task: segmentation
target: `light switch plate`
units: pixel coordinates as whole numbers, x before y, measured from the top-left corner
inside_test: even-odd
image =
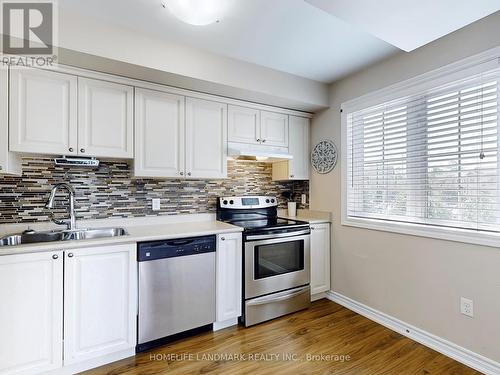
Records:
[[[305,205],[307,203],[307,199],[306,194],[302,194],[301,197],[301,204]]]
[[[154,211],[158,211],[162,208],[161,207],[160,199],[152,199],[152,210]]]

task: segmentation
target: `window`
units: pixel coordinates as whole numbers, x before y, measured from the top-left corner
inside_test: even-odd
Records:
[[[500,164],[498,160],[499,149],[500,69],[496,68],[472,74],[436,87],[428,83],[393,94],[395,98],[382,103],[363,107],[358,103],[356,109],[345,111],[344,153],[344,220],[346,224],[378,222],[381,228],[401,224],[415,224],[429,228],[452,228],[480,232],[500,232]]]

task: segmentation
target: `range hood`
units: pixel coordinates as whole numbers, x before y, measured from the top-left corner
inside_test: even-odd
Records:
[[[253,160],[265,162],[272,162],[285,161],[293,159],[293,156],[289,154],[287,148],[267,146],[257,145],[253,145],[233,143],[230,142],[228,145],[228,157],[239,160]]]

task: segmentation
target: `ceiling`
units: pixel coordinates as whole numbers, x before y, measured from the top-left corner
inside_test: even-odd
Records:
[[[375,0],[304,0],[309,3],[366,31],[405,51],[411,51],[441,37],[459,29],[473,22],[500,10],[500,0]]]
[[[84,15],[99,19],[108,25],[116,25],[144,35],[149,35],[166,41],[188,46],[314,80],[329,83],[334,81],[403,50],[410,51],[469,24],[500,9],[500,0],[266,0],[221,0],[229,3],[228,11],[219,23],[203,26],[192,26],[178,20],[162,7],[160,0],[59,0],[59,6]]]
[[[173,42],[207,50],[213,53],[264,66],[314,80],[329,83],[398,52],[398,49],[362,30],[311,5],[303,0],[231,0],[231,5],[227,14],[219,23],[206,26],[192,26],[179,21],[161,6],[161,0],[59,0],[59,6],[113,24]]]

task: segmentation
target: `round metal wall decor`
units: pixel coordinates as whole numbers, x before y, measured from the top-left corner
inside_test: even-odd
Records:
[[[335,145],[332,141],[328,140],[324,140],[316,144],[311,153],[311,163],[313,167],[317,172],[321,174],[325,174],[331,172],[335,166],[337,162],[338,153]]]

